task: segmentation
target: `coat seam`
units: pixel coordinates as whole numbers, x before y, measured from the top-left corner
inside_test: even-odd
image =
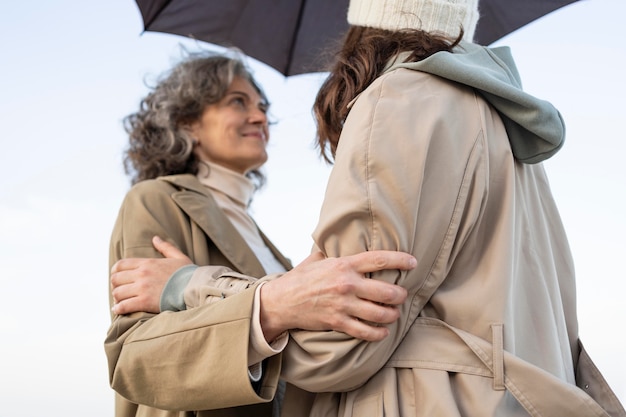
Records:
[[[478,148],[479,140],[481,136],[482,128],[481,128],[475,138],[466,162],[461,183],[458,190],[453,211],[441,245],[428,273],[422,284],[416,291],[411,300],[411,306],[414,307],[417,297],[427,295],[421,292],[433,278],[434,271],[442,259],[444,253],[444,249],[449,246],[454,238],[453,229],[455,225],[458,232],[458,224],[457,220],[460,214],[461,204],[464,191],[466,194],[469,177],[469,169],[470,163],[474,158]],[[413,323],[408,320],[403,331],[405,334]],[[444,277],[437,287],[446,279]],[[429,300],[436,289],[428,297]]]
[[[381,77],[380,87],[378,89],[378,95],[376,99],[376,103],[371,113],[369,124],[368,122],[369,130],[367,140],[367,145],[365,148],[365,162],[364,166],[366,183],[366,196],[367,204],[370,220],[370,225],[372,232],[372,238],[368,250],[372,250],[375,246],[374,243],[377,239],[377,231],[372,199],[371,185],[374,180],[370,178],[371,171],[370,170],[370,158],[372,143],[372,139],[374,127],[374,122],[379,106],[380,100],[383,95],[383,90],[387,76]]]

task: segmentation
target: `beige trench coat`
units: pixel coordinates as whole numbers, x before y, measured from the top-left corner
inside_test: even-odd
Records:
[[[205,416],[272,416],[272,398],[276,391],[280,369],[280,355],[270,358],[258,394],[254,390],[248,377],[247,358],[254,287],[216,303],[188,311],[163,313],[156,315],[141,313],[114,317],[105,342],[111,385],[116,392],[116,417],[200,415]],[[176,175],[138,183],[128,193],[121,208],[111,237],[110,266],[123,257],[161,257],[151,245],[152,235],[158,235],[176,245],[198,265],[222,265],[254,277],[264,276],[264,270],[249,247],[219,208],[204,186],[193,175]],[[268,246],[285,268],[290,269],[290,264],[261,232]],[[151,407],[170,410],[204,410],[220,408],[220,410],[192,412],[162,411]],[[249,406],[229,408],[239,404],[255,404]],[[216,274],[222,270],[215,267]]]
[[[411,271],[383,271],[371,277],[407,287],[409,295],[397,323],[389,326],[391,336],[373,344],[336,332],[291,331],[291,339],[283,355],[283,378],[300,388],[317,394],[309,394],[289,386],[283,416],[427,417],[444,416],[625,416],[624,410],[578,342],[574,268],[567,240],[542,164],[528,165],[515,161],[501,118],[473,89],[418,71],[399,68],[380,77],[357,99],[345,123],[314,239],[326,256],[342,256],[375,249],[408,251],[418,259],[418,267]]]

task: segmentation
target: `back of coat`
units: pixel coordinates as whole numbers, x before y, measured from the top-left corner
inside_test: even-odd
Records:
[[[284,353],[283,376],[290,383],[315,395],[291,387],[286,399],[286,415],[335,416],[471,416],[608,415],[587,393],[576,387],[580,351],[577,325],[574,268],[566,237],[542,164],[522,164],[514,158],[502,119],[490,104],[472,88],[423,72],[400,68],[382,75],[358,97],[345,122],[314,240],[327,256],[342,256],[375,249],[398,250],[413,253],[419,264],[413,271],[384,271],[371,277],[407,287],[409,295],[397,323],[389,326],[390,336],[379,342],[358,341],[338,332],[292,332],[292,340]],[[614,409],[623,412],[618,401]]]

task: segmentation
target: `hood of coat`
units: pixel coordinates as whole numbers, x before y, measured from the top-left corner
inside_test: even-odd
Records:
[[[400,68],[405,68],[430,73],[474,88],[493,106],[500,115],[507,131],[513,154],[520,162],[531,164],[540,162],[551,157],[562,147],[565,137],[565,124],[559,111],[550,103],[525,93],[509,47],[490,48],[467,42],[461,42],[453,52],[439,52],[422,61],[402,63],[409,53],[399,54],[387,67],[385,72]]]

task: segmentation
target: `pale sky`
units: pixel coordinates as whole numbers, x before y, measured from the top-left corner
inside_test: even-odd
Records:
[[[0,293],[5,298],[0,308],[0,417],[113,416],[113,394],[109,387],[103,343],[108,326],[108,246],[111,229],[129,182],[122,171],[121,156],[127,141],[120,120],[135,109],[145,92],[144,77],[155,76],[175,62],[182,42],[192,50],[200,46],[174,35],[143,33],[139,11],[132,0],[87,1],[86,0],[7,2],[0,14],[0,145]],[[497,42],[511,47],[527,91],[551,102],[562,112],[569,131],[564,149],[546,164],[577,267],[580,332],[584,345],[622,401],[626,403],[626,336],[624,332],[626,276],[622,261],[626,256],[626,181],[625,84],[626,50],[623,28],[626,4],[623,0],[583,0],[555,12]],[[329,169],[319,160],[313,148],[314,128],[309,108],[324,73],[287,78],[251,59],[252,69],[272,100],[272,113],[278,122],[272,129],[267,187],[256,196],[252,215],[281,250],[297,264],[308,252]]]

